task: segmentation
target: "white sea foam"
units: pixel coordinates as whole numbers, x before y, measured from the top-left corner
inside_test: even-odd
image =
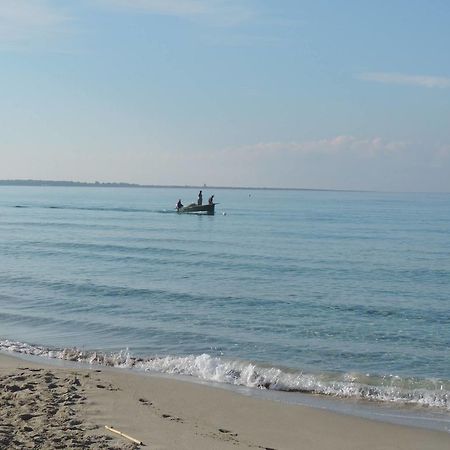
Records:
[[[106,353],[95,351],[88,351],[75,348],[54,349],[7,340],[0,340],[0,350],[17,353],[91,364],[169,374],[192,376],[202,380],[256,388],[292,392],[312,393],[345,398],[354,398],[382,402],[418,405],[437,408],[450,411],[449,399],[450,387],[450,380],[424,380],[413,378],[403,378],[396,376],[374,376],[358,374],[335,374],[323,373],[315,374],[272,367],[266,367],[251,362],[239,360],[230,360],[205,354],[200,355],[152,357],[141,358],[132,356],[128,350],[121,351],[117,353]]]

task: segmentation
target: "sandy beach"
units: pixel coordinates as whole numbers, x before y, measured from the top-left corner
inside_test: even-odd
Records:
[[[141,446],[106,429],[105,424],[141,442],[143,448],[160,449],[299,449],[323,450],[328,449],[430,450],[449,449],[450,434],[422,429],[382,423],[302,406],[281,404],[273,401],[251,398],[221,389],[185,382],[106,369],[72,369],[32,362],[1,354],[0,359],[0,448],[9,449],[39,448],[46,449],[71,448],[114,449],[133,449]]]

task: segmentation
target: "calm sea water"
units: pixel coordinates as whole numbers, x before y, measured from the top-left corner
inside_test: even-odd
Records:
[[[388,403],[423,405],[449,411],[450,366],[450,195],[258,190],[204,190],[204,199],[213,193],[218,204],[215,216],[178,215],[173,207],[180,196],[185,204],[196,199],[195,189],[144,189],[27,187],[0,187],[0,348],[67,359],[81,360],[168,373],[187,374],[206,380],[278,390],[322,393],[342,397],[370,399]]]

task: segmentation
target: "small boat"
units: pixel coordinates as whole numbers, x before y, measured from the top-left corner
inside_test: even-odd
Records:
[[[209,215],[214,215],[215,211],[215,203],[207,204],[203,205],[199,205],[195,203],[191,203],[190,205],[184,206],[180,208],[177,208],[177,212],[180,213],[203,213]]]

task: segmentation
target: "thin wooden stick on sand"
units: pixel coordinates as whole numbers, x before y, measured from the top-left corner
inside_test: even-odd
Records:
[[[114,427],[105,425],[105,428],[111,432],[115,433],[135,443],[139,445],[143,445],[143,442],[136,439],[122,432],[115,429]]]

